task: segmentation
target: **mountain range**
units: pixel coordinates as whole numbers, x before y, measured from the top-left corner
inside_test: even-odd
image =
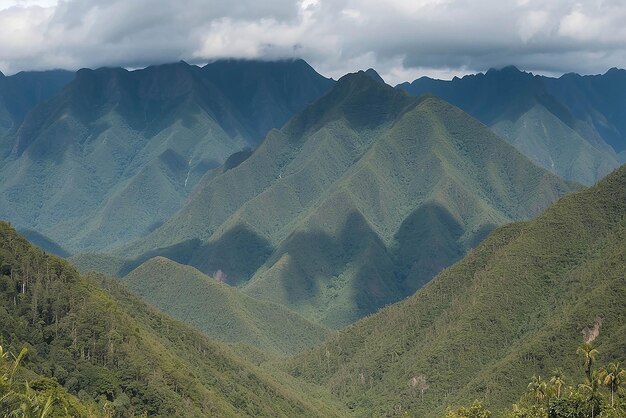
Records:
[[[434,94],[459,107],[489,126],[534,162],[564,178],[591,185],[618,166],[626,160],[626,128],[624,124],[626,107],[626,71],[613,69],[602,75],[586,76],[567,74],[559,78],[541,76],[521,71],[514,67],[507,67],[500,70],[491,70],[446,81],[423,77],[409,83],[402,83],[397,87],[417,96],[427,93]]]
[[[559,79],[533,75],[510,67],[446,81],[423,78],[391,88],[374,69],[346,75],[335,82],[320,75],[302,60],[271,62],[223,60],[200,67],[182,62],[132,70],[107,68],[0,75],[0,220],[0,251],[0,415],[26,415],[29,408],[49,417],[229,416],[308,417],[379,416],[462,417],[451,408],[492,409],[494,416],[557,418],[625,415],[626,397],[622,389],[606,386],[608,369],[598,365],[626,359],[626,165],[618,166],[625,153],[624,71],[615,69],[598,76],[565,75]],[[559,388],[547,375],[560,375]]]
[[[95,275],[81,276],[65,261],[33,247],[6,223],[0,223],[0,333],[3,349],[12,352],[28,347],[27,360],[16,381],[28,380],[30,390],[52,399],[51,416],[190,416],[368,416],[377,415],[442,416],[446,407],[480,399],[499,414],[523,391],[532,374],[545,374],[558,365],[571,376],[584,375],[574,347],[592,340],[605,362],[623,357],[626,317],[624,312],[626,261],[626,165],[592,188],[566,196],[534,220],[501,226],[465,257],[406,300],[389,307],[330,336],[321,345],[285,361],[251,349],[220,344],[140,301],[118,280]],[[148,263],[175,266],[171,261],[156,259]]]
[[[257,149],[236,165],[206,174],[185,206],[157,230],[113,254],[130,259],[116,274],[123,275],[149,258],[159,255],[193,266],[208,275],[221,271],[230,285],[237,286],[251,296],[284,305],[325,326],[340,327],[409,295],[479,242],[496,226],[536,215],[564,193],[580,188],[537,167],[471,116],[431,95],[417,99],[359,72],[341,78],[330,92],[290,120],[281,130],[272,130]]]
[[[67,251],[103,249],[137,238],[155,228],[182,206],[194,186],[207,170],[220,166],[233,153],[256,146],[269,128],[281,126],[288,118],[328,90],[333,83],[318,74],[302,60],[274,62],[220,61],[201,68],[181,62],[133,71],[118,68],[84,69],[77,72],[73,80],[55,95],[31,108],[15,132],[3,138],[1,149],[7,150],[0,173],[0,218],[9,219],[17,227],[35,230],[52,241],[61,242]],[[41,73],[49,78],[57,73]]]

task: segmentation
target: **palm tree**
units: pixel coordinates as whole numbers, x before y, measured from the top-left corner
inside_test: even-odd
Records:
[[[528,385],[528,393],[535,398],[536,402],[539,403],[545,399],[547,395],[547,385],[545,381],[539,376],[533,375],[531,381]]]
[[[599,374],[597,371],[590,379],[588,383],[583,384],[579,384],[579,390],[582,392],[586,392],[589,394],[587,399],[587,403],[591,406],[591,410],[592,418],[596,417],[595,416],[596,408],[599,412],[600,408],[600,398],[598,392],[598,387],[600,383]]]
[[[13,379],[22,359],[27,354],[27,349],[23,348],[12,364],[7,363],[8,353],[0,345],[0,409],[9,413],[2,416],[11,416],[29,418],[44,418],[51,413],[53,402],[52,396],[48,396],[45,400],[34,390],[26,382],[25,389],[18,388]]]
[[[592,367],[599,353],[599,351],[593,347],[593,345],[589,343],[585,343],[577,348],[577,354],[580,354],[583,358],[583,364],[585,369],[585,373],[590,384],[592,383]]]
[[[604,385],[610,388],[611,392],[611,407],[614,408],[614,394],[619,385],[626,381],[626,370],[621,368],[621,364],[618,362],[613,363],[609,363],[607,366],[600,370],[599,377],[599,381]]]
[[[557,398],[560,398],[562,388],[566,383],[562,369],[558,368],[557,368],[553,370],[553,375],[550,380],[550,383],[556,388]]]

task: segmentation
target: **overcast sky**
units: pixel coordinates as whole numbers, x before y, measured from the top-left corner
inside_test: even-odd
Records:
[[[302,0],[0,0],[0,68],[6,75],[24,70],[110,66],[141,67],[151,64],[182,60],[200,64],[214,59],[227,57],[268,59],[302,57],[323,74],[336,78],[348,72],[373,67],[391,84],[427,75],[444,78],[512,64],[529,71],[557,75],[567,72],[603,73],[610,67],[626,67],[626,0],[620,0]]]

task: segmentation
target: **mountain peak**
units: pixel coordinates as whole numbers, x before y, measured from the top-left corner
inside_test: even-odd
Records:
[[[506,75],[521,74],[526,72],[520,70],[520,69],[513,65],[509,65],[498,69],[494,68],[490,68],[487,72],[486,75],[493,74],[508,74]]]
[[[365,71],[365,74],[369,76],[374,80],[381,83],[385,84],[385,83],[384,79],[380,76],[378,72],[372,68],[370,68]]]
[[[5,76],[3,72],[1,70],[0,72],[0,78],[4,78]]]
[[[347,74],[339,79],[328,95],[325,96],[317,102],[317,108],[322,109],[339,109],[351,121],[364,126],[379,124],[383,119],[394,118],[410,103],[414,103],[418,100],[404,92],[374,79],[364,71],[353,73]]]
[[[625,74],[626,72],[626,70],[615,67],[612,67],[607,71],[605,75],[612,75]]]

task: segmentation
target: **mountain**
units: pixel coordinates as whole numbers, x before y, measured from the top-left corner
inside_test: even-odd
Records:
[[[441,417],[448,406],[470,403],[474,399],[483,399],[496,413],[516,401],[533,375],[548,376],[555,367],[562,367],[566,375],[583,378],[583,370],[576,348],[585,341],[592,341],[599,351],[599,363],[624,359],[626,335],[626,245],[626,166],[622,166],[592,188],[566,196],[532,221],[513,223],[499,228],[463,259],[441,273],[412,297],[344,329],[333,336],[322,346],[295,358],[288,367],[292,375],[304,380],[324,385],[358,416],[389,415],[400,409],[410,416]],[[424,394],[411,382],[423,382]]]
[[[497,225],[534,216],[562,194],[580,188],[537,167],[484,126],[460,110],[432,96],[417,99],[372,79],[362,72],[343,77],[330,92],[289,121],[281,130],[273,130],[252,154],[238,160],[235,167],[210,173],[200,182],[187,204],[162,226],[114,255],[132,259],[117,273],[123,275],[149,258],[160,255],[195,267],[210,276],[219,270],[225,273],[229,284],[239,286],[249,295],[288,306],[308,318],[331,327],[340,327],[409,295],[444,268],[461,257]]]
[[[64,260],[44,253],[31,245],[6,223],[0,223],[0,340],[5,351],[17,353],[25,346],[29,351],[23,363],[27,370],[23,378],[28,378],[32,388],[47,394],[67,391],[95,409],[96,413],[77,416],[160,416],[164,417],[255,416],[287,417],[300,416],[337,416],[343,408],[329,399],[323,402],[298,390],[299,384],[286,377],[280,382],[271,375],[236,355],[232,347],[213,342],[194,329],[168,317],[134,297],[117,282],[95,277],[82,277]],[[63,412],[64,402],[54,402],[52,416],[68,416],[68,411]]]
[[[68,83],[73,79],[75,73],[61,70],[33,72],[21,72],[11,76],[0,76],[0,160],[10,153],[9,141],[3,139],[19,128],[27,113],[39,104],[47,100],[56,94]]]
[[[626,162],[626,70],[613,68],[602,75],[596,75],[582,76],[574,73],[566,74],[557,79],[543,78],[550,93],[563,102],[577,119],[587,122],[592,132],[597,132],[601,138],[617,152],[622,163]]]
[[[619,165],[617,153],[622,152],[622,147],[611,146],[617,144],[603,133],[599,123],[589,123],[590,114],[603,121],[607,118],[593,108],[591,97],[598,95],[608,97],[606,91],[595,90],[587,96],[577,94],[573,100],[566,100],[570,89],[566,86],[569,76],[554,79],[520,71],[514,67],[507,67],[500,70],[495,70],[445,81],[423,77],[410,83],[401,83],[398,87],[417,96],[426,93],[434,94],[459,107],[489,126],[535,163],[565,178],[589,185],[594,183]],[[622,96],[622,100],[613,100],[614,109],[603,108],[604,115],[620,112],[626,102],[626,97]],[[623,80],[610,82],[617,91],[626,80],[623,76]],[[578,111],[579,103],[587,103],[587,113]]]
[[[228,342],[248,344],[264,351],[280,355],[290,355],[322,342],[328,333],[325,329],[306,320],[298,315],[279,305],[251,298],[238,290],[205,275],[193,267],[181,265],[163,257],[157,257],[147,261],[122,279],[130,290],[147,302],[175,318],[192,325],[199,329],[212,339]]]
[[[270,127],[278,127],[293,114],[327,91],[333,82],[322,77],[302,60],[269,63],[248,61],[215,62],[202,68],[181,62],[132,71],[119,68],[84,69],[60,92],[28,113],[20,127],[10,139],[10,151],[0,170],[0,176],[5,179],[0,186],[0,218],[10,220],[16,227],[35,230],[63,244],[70,252],[104,249],[117,246],[150,232],[182,206],[198,180],[210,169],[220,166],[234,153],[256,145]]]
[[[385,82],[383,78],[379,75],[377,71],[376,71],[372,68],[370,68],[365,71],[365,74],[369,76],[374,80],[379,82],[385,84]]]

